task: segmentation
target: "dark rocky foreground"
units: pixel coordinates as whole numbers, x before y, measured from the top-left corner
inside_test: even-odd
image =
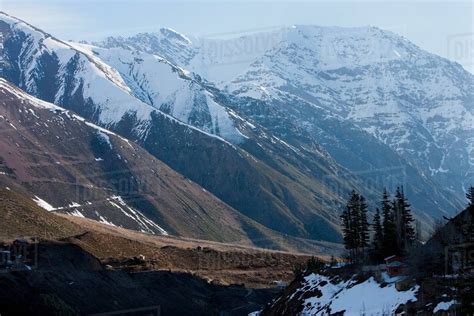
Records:
[[[79,247],[68,243],[47,241],[38,245],[38,268],[28,271],[0,272],[0,315],[87,315],[158,306],[162,315],[244,315],[259,309],[277,295],[278,289],[251,289],[236,285],[224,286],[213,284],[190,274],[164,271],[155,271],[132,273],[121,270],[111,270],[102,265],[99,260]],[[132,315],[149,315],[149,310],[136,313]]]

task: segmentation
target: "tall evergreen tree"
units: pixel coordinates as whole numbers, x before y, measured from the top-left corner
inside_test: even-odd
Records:
[[[398,186],[395,193],[395,196],[392,202],[392,206],[394,222],[395,226],[395,237],[397,252],[397,254],[401,254],[403,251],[403,244],[402,240],[404,239],[403,235],[404,227],[403,229],[402,214],[402,205],[399,203],[401,199],[401,194],[400,189]]]
[[[397,242],[396,233],[396,229],[395,218],[393,208],[388,191],[384,189],[381,202],[382,206],[382,211],[383,219],[382,223],[383,229],[382,254],[384,257],[399,253]]]
[[[414,219],[411,213],[410,206],[404,194],[403,187],[398,187],[396,191],[395,198],[393,203],[397,229],[397,242],[400,252],[404,254],[406,253],[413,243],[415,239],[415,230],[413,226]]]
[[[376,208],[376,209],[373,220],[373,227],[374,233],[373,237],[371,253],[372,255],[372,259],[376,261],[380,261],[383,257],[383,251],[382,253],[383,247],[383,228],[381,220],[381,216],[379,208]]]
[[[351,191],[351,195],[341,216],[342,224],[343,237],[345,248],[349,251],[349,255],[352,260],[355,260],[357,255],[357,246],[358,242],[357,229],[357,216],[356,211],[358,200],[358,196],[355,191]]]
[[[342,227],[343,238],[345,249],[351,250],[353,248],[354,240],[352,232],[352,228],[351,221],[352,223],[351,214],[351,209],[349,205],[350,204],[347,204],[340,217],[341,217]]]
[[[368,207],[365,198],[354,191],[352,191],[349,199],[344,210],[341,215],[343,236],[345,248],[349,251],[349,255],[352,260],[357,262],[365,258],[366,251],[369,245],[370,238],[368,216]]]
[[[368,207],[365,198],[361,195],[359,195],[359,201],[357,210],[358,216],[358,226],[359,230],[358,233],[359,237],[359,241],[358,245],[361,249],[361,254],[365,256],[365,251],[369,244],[370,237],[369,232],[368,211]]]

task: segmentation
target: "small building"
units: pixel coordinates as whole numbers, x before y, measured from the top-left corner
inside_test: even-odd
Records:
[[[386,270],[389,276],[392,277],[403,275],[405,272],[407,267],[405,262],[405,258],[400,256],[393,255],[384,259],[386,267]]]

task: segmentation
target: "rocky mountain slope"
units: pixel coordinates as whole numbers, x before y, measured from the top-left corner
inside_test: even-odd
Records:
[[[141,34],[127,38],[109,38],[97,45],[110,48],[121,47],[161,55],[190,71],[225,93],[241,97],[234,104],[233,109],[239,112],[245,111],[245,116],[262,125],[272,126],[272,132],[284,130],[284,136],[293,135],[286,127],[285,119],[300,126],[323,146],[337,162],[369,183],[378,180],[381,186],[391,181],[379,180],[391,175],[405,182],[410,195],[415,196],[414,206],[431,213],[453,212],[460,207],[463,191],[472,180],[473,104],[474,77],[460,66],[422,50],[400,36],[373,27],[353,28],[294,26],[294,27],[222,40],[201,38],[191,39],[165,29],[155,33]],[[278,111],[273,121],[261,115],[261,104]],[[435,201],[430,202],[429,195],[436,195]]]
[[[71,222],[66,215],[60,216],[40,208],[27,197],[15,192],[1,188],[0,193],[0,245],[3,250],[16,238],[22,234],[42,236],[37,244],[28,246],[28,253],[37,259],[33,269],[10,271],[6,269],[2,260],[0,279],[0,313],[5,314],[59,314],[66,315],[108,312],[130,309],[142,309],[152,306],[159,306],[161,313],[187,315],[209,315],[210,311],[214,314],[224,311],[248,311],[258,308],[273,297],[277,290],[246,288],[241,285],[225,286],[221,284],[218,274],[214,275],[209,271],[211,277],[216,277],[217,281],[212,283],[202,277],[189,273],[190,270],[199,268],[203,261],[194,261],[192,267],[188,272],[177,271],[174,260],[192,260],[192,250],[183,246],[207,245],[206,242],[181,241],[185,244],[178,247],[169,246],[169,241],[158,239],[168,237],[132,232],[144,238],[140,241],[127,235],[127,230],[88,220],[101,228],[96,228],[89,224]],[[153,260],[160,266],[142,273],[137,271],[133,272],[118,266],[112,268],[104,264],[96,255],[110,255],[113,259],[134,261],[144,253],[154,255]],[[271,258],[276,261],[279,255],[254,249],[236,256],[271,269]],[[208,248],[202,252],[203,257],[227,258],[226,253]],[[298,260],[296,256],[280,253],[282,261]],[[176,258],[169,250],[175,249],[182,252],[181,258]],[[237,265],[222,259],[216,262],[216,272],[222,263]],[[267,271],[269,276],[281,274],[284,270]],[[121,230],[121,233],[109,233],[107,229]],[[155,243],[146,242],[146,239],[158,238]],[[179,243],[179,238],[174,238],[170,243]],[[261,269],[259,276],[265,275],[265,268]],[[236,247],[226,246],[237,253]],[[266,263],[260,258],[270,258]],[[254,258],[249,255],[253,250]]]
[[[460,139],[460,150],[452,151],[463,167],[455,169],[458,175],[441,172],[452,181],[452,187],[436,173],[428,172],[422,156],[417,160],[397,143],[422,144],[446,152],[444,145],[426,137],[425,131],[407,121],[387,122],[388,114],[377,116],[381,121],[356,118],[354,113],[379,113],[379,107],[364,111],[362,99],[368,107],[387,99],[377,97],[370,80],[380,82],[387,75],[372,68],[387,63],[391,65],[398,55],[387,51],[398,37],[390,33],[371,28],[353,29],[298,27],[226,40],[190,39],[170,29],[163,29],[153,34],[142,34],[129,38],[110,38],[94,45],[63,42],[23,22],[2,13],[1,18],[2,47],[0,75],[39,98],[58,104],[139,144],[153,155],[201,186],[244,215],[273,230],[299,237],[340,241],[338,213],[348,192],[356,187],[374,204],[379,198],[381,188],[403,185],[417,215],[427,227],[438,217],[451,214],[459,207],[461,186],[469,180],[469,163],[464,160],[470,149],[469,114],[462,130],[448,129]],[[409,107],[392,108],[397,117],[413,117],[413,105],[426,99],[420,98]],[[354,67],[371,68],[359,76],[350,83],[343,71]],[[461,93],[469,106],[469,74],[458,78],[463,84]],[[411,136],[402,141],[399,125],[417,127],[408,131]],[[410,43],[403,41],[399,44],[414,54],[422,53]],[[259,44],[242,54],[237,50],[249,42]],[[399,77],[390,88],[417,86],[411,81],[403,87]],[[390,93],[392,103],[405,99],[400,94]],[[407,63],[416,68],[418,64],[410,58]],[[402,57],[410,54],[396,50]],[[349,87],[352,99],[347,97]],[[451,65],[446,62],[440,68]]]
[[[474,205],[469,205],[466,209],[437,227],[436,231],[426,243],[414,246],[403,260],[404,266],[401,273],[395,276],[388,275],[386,264],[376,265],[370,264],[360,265],[342,264],[328,265],[322,264],[309,268],[294,280],[279,297],[270,303],[261,311],[254,313],[258,315],[325,315],[329,314],[352,315],[365,314],[374,315],[397,314],[416,315],[420,314],[434,315],[469,314],[473,311],[474,263],[472,256],[474,245]]]
[[[358,315],[362,314],[375,315],[393,315],[401,311],[401,306],[411,301],[417,301],[416,295],[420,287],[416,285],[400,292],[396,287],[394,282],[386,283],[378,282],[372,277],[368,277],[356,276],[352,278],[345,279],[337,276],[331,276],[312,273],[293,283],[291,287],[285,290],[284,294],[266,308],[260,315],[280,315],[284,314],[293,315],[326,315],[330,314],[349,315]]]
[[[80,217],[86,217],[111,225],[120,226],[154,234],[172,234],[181,236],[240,243],[250,245],[254,242],[279,248],[279,235],[242,215],[196,184],[178,174],[135,144],[109,131],[99,127],[70,112],[52,104],[34,98],[0,78],[0,124],[3,136],[0,141],[0,184],[15,192],[22,192],[31,196],[32,201],[49,211],[59,212]]]
[[[52,104],[34,98],[0,78],[0,128],[4,137],[0,140],[0,184],[13,193],[18,192],[30,197],[29,204],[35,204],[51,212],[61,213],[81,218],[90,218],[114,227],[123,227],[147,233],[162,235],[172,235],[284,250],[317,253],[338,253],[338,245],[311,240],[287,236],[267,228],[235,210],[195,183],[177,173],[136,144],[91,123],[79,116]],[[5,219],[20,221],[7,210],[1,211],[7,211]],[[32,234],[27,232],[32,228],[25,224],[24,234]]]
[[[244,243],[224,243],[206,240],[164,235],[145,233],[99,222],[95,220],[57,212],[47,211],[40,207],[27,195],[0,187],[0,244],[19,238],[37,237],[41,240],[54,240],[76,245],[98,258],[104,264],[110,265],[115,269],[124,269],[131,271],[170,270],[174,272],[184,272],[191,273],[223,285],[242,284],[255,288],[270,288],[272,280],[290,281],[293,276],[292,271],[293,265],[305,262],[311,255],[258,248]],[[321,245],[318,251],[315,244],[311,247],[299,248],[303,251],[313,253],[331,253],[338,256],[340,247],[325,247]],[[329,255],[320,255],[322,259],[329,260]],[[293,242],[288,238],[287,245]]]
[[[343,202],[340,192],[349,192],[351,186],[358,186],[357,180],[349,175],[338,177],[337,173],[345,174],[340,166],[331,159],[327,153],[314,142],[306,143],[305,148],[297,149],[267,131],[264,127],[256,126],[227,107],[219,104],[218,96],[206,89],[193,78],[187,77],[183,71],[160,58],[120,51],[122,60],[102,50],[105,60],[114,61],[121,72],[107,64],[91,48],[62,42],[24,22],[2,14],[2,76],[38,97],[58,104],[77,113],[93,122],[106,127],[136,142],[177,171],[196,182],[241,213],[274,230],[299,237],[340,241],[337,211],[331,208]],[[160,76],[151,77],[159,83],[166,82],[168,86],[150,84],[148,80],[142,81],[144,69],[150,69]],[[158,89],[146,90],[149,95],[145,98],[137,87]],[[168,109],[169,113],[189,121],[183,122],[163,112]],[[182,118],[174,110],[187,109]],[[169,100],[168,108],[155,102]],[[138,61],[145,60],[148,66],[143,68]],[[331,190],[331,186],[338,188],[338,192]],[[136,63],[131,66],[125,65],[132,61]],[[256,240],[260,232],[254,231]],[[120,60],[124,61],[124,65],[117,64]],[[211,116],[211,106],[215,111]]]

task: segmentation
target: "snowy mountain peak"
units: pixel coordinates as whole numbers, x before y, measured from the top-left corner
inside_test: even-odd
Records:
[[[12,16],[6,13],[7,12],[0,11],[0,21],[24,30],[30,33],[33,33],[38,36],[51,37],[51,35],[44,32],[40,30],[28,23],[18,18]]]
[[[155,33],[142,33],[126,38],[109,38],[95,45],[108,48],[115,47],[129,48],[161,56],[173,63],[197,74],[221,87],[236,79],[255,63],[265,65],[264,59],[270,57],[277,63],[282,61],[291,63],[285,67],[291,67],[292,63],[299,67],[304,67],[316,71],[353,67],[413,58],[417,56],[420,52],[419,48],[402,37],[391,32],[374,27],[355,27],[351,28],[331,26],[299,25],[263,32],[259,32],[225,39],[201,37],[191,40],[187,37],[171,29],[164,28]]]
[[[215,76],[214,80],[231,93],[271,102],[292,104],[293,110],[305,113],[300,106],[304,104],[313,108],[315,116],[339,117],[356,125],[389,146],[422,171],[424,175],[432,176],[454,192],[461,192],[473,178],[474,154],[474,112],[474,76],[455,63],[422,50],[402,37],[373,27],[355,28],[297,26],[288,30],[283,40],[270,50],[259,56],[244,69],[239,69],[230,80]],[[300,126],[307,126],[310,131],[315,129],[308,116],[299,116]]]
[[[46,101],[57,104],[75,104],[72,109],[107,127],[129,121],[133,122],[135,132],[141,137],[145,137],[154,115],[163,115],[172,120],[179,120],[186,126],[213,137],[222,140],[221,136],[232,142],[238,143],[243,139],[226,110],[216,102],[211,95],[191,80],[185,78],[181,70],[159,56],[134,51],[129,47],[125,48],[103,49],[87,44],[67,43],[60,41],[29,25],[6,14],[1,14],[0,19],[4,24],[0,31],[0,43],[3,49],[0,53],[2,65],[0,69],[0,76],[13,82],[22,89]],[[142,91],[147,80],[152,80],[150,90]],[[19,48],[21,58],[10,58]],[[47,80],[53,77],[57,80]]]
[[[433,177],[454,192],[460,192],[473,179],[474,153],[473,124],[474,76],[457,64],[423,50],[403,37],[391,32],[372,26],[351,28],[331,26],[297,25],[281,29],[245,35],[228,39],[202,38],[186,44],[185,49],[178,49],[172,44],[168,46],[164,40],[154,52],[161,54],[181,67],[197,74],[225,92],[241,97],[248,97],[273,104],[290,116],[310,133],[321,133],[312,121],[314,117],[329,117],[351,123],[388,146],[421,171],[424,177]],[[129,38],[138,50],[148,47],[142,42]],[[306,107],[311,108],[311,115]]]
[[[183,42],[188,44],[192,44],[191,40],[187,37],[171,28],[161,28],[160,31],[161,34],[169,39],[174,39],[179,42]]]
[[[325,69],[332,69],[358,65],[373,64],[379,62],[385,62],[397,59],[410,57],[415,53],[416,47],[412,44],[401,37],[390,32],[373,27],[360,27],[354,28],[332,27],[326,27],[303,25],[298,25],[287,30],[287,38],[281,44],[287,47],[293,53],[305,54],[311,52],[318,62],[318,68]],[[284,47],[278,47],[279,50]]]
[[[282,177],[277,181],[298,181],[297,195],[305,201],[305,211],[338,209],[326,202],[341,198],[336,191],[330,200],[320,189],[328,175],[341,170],[358,180],[344,182],[344,189],[365,179],[367,171],[377,170],[378,179],[385,180],[392,169],[401,170],[390,185],[407,182],[407,195],[420,197],[413,204],[419,214],[447,214],[456,208],[457,198],[452,194],[471,181],[474,162],[472,99],[474,90],[472,76],[453,63],[423,51],[399,36],[373,27],[349,28],[296,25],[292,27],[225,39],[190,39],[170,29],[162,29],[154,33],[143,33],[127,38],[109,38],[93,45],[59,42],[33,30],[23,31],[12,22],[0,27],[2,45],[0,75],[38,98],[63,106],[98,124],[143,144],[148,150],[172,163],[190,178],[215,185],[214,190],[242,209],[231,186],[226,187],[209,175],[227,176],[229,160],[212,169],[202,162],[199,170],[189,163],[204,156],[201,151],[193,149],[178,164],[175,158],[182,155],[166,148],[191,148],[196,140],[205,145],[210,143],[227,152],[247,151],[245,163],[261,162]],[[282,187],[265,191],[254,202],[273,200],[273,195],[285,202],[280,211],[289,214],[293,198]],[[240,187],[274,182],[264,172],[258,178],[233,178]],[[310,234],[319,234],[315,228],[321,220],[303,224]],[[256,196],[251,192],[244,192],[244,199]],[[271,206],[273,213],[274,205],[266,202],[256,208]]]
[[[161,28],[158,32],[150,33],[140,33],[130,37],[125,38],[121,37],[109,37],[102,41],[93,43],[96,46],[107,48],[122,48],[132,50],[136,50],[163,57],[177,65],[187,64],[195,55],[191,40],[187,37],[170,28]]]

